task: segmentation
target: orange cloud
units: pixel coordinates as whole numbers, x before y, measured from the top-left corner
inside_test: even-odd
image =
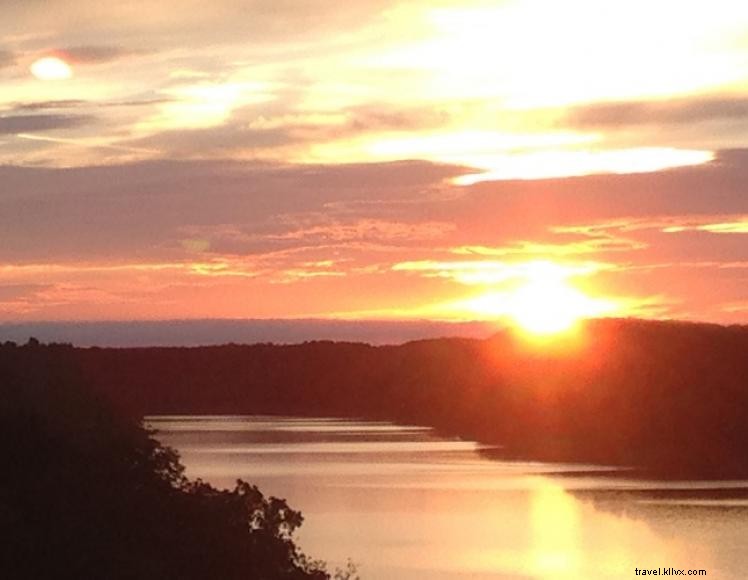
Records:
[[[606,234],[611,231],[629,232],[645,230],[658,230],[664,233],[675,233],[691,231],[702,231],[712,233],[733,234],[748,233],[748,214],[731,214],[729,215],[669,215],[641,217],[624,217],[588,224],[551,227],[551,230],[558,233],[573,233],[591,236]]]
[[[666,233],[677,233],[687,231],[701,231],[718,234],[748,234],[748,216],[739,221],[710,223],[695,223],[691,222],[686,225],[670,226],[661,230]],[[707,218],[711,221],[715,218]]]
[[[600,235],[591,239],[565,243],[548,243],[528,241],[521,241],[502,246],[493,247],[468,245],[451,248],[452,253],[462,255],[495,256],[530,255],[558,257],[585,254],[608,252],[624,252],[644,249],[649,245],[643,242],[625,238],[606,235]]]
[[[415,272],[428,277],[436,277],[447,278],[466,285],[492,285],[529,277],[538,267],[542,266],[555,272],[557,276],[564,278],[579,276],[587,276],[615,267],[607,264],[589,262],[581,264],[564,264],[545,261],[535,261],[511,263],[507,262],[483,260],[469,261],[443,261],[421,260],[423,261],[404,262],[393,265],[392,271]]]

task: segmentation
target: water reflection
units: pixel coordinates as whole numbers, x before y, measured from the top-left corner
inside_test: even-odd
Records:
[[[706,569],[712,578],[742,579],[748,564],[741,541],[748,529],[748,482],[656,482],[608,476],[602,467],[488,460],[477,443],[438,438],[428,429],[349,420],[266,417],[153,417],[148,420],[163,441],[180,450],[189,476],[201,477],[219,486],[229,486],[240,477],[256,483],[269,493],[287,498],[293,506],[303,511],[306,520],[298,540],[307,552],[337,564],[349,557],[359,563],[363,578],[369,579],[485,579],[634,578],[634,568],[668,567]]]

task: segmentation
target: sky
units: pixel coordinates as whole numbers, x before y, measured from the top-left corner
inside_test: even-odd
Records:
[[[0,322],[242,318],[496,320],[511,318],[540,329],[557,315],[628,316],[748,324],[748,5],[745,1],[600,0],[412,1],[163,0],[159,1],[0,1]]]

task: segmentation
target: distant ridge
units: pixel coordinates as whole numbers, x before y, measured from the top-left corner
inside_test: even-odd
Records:
[[[11,341],[22,343],[33,337],[43,342],[62,342],[84,347],[211,346],[231,343],[242,344],[268,343],[291,344],[314,340],[353,341],[374,344],[397,344],[413,340],[445,337],[486,338],[497,330],[497,324],[485,322],[444,322],[421,320],[403,321],[304,319],[184,319],[176,320],[38,322],[0,323],[0,342]]]

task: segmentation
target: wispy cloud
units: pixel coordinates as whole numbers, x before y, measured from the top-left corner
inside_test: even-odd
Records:
[[[560,257],[612,252],[628,252],[648,248],[648,243],[627,238],[608,235],[604,233],[584,240],[563,243],[520,241],[502,246],[493,247],[468,245],[451,248],[452,253],[463,255],[484,256],[553,256]],[[560,233],[565,233],[573,231],[560,228],[555,230]]]
[[[84,115],[36,114],[38,115],[16,115],[0,117],[0,135],[37,132],[55,130],[68,129],[90,124],[95,120],[92,116]]]
[[[13,112],[32,111],[40,111],[74,109],[106,108],[129,107],[145,107],[164,103],[169,100],[164,97],[154,98],[138,98],[123,100],[104,100],[94,101],[83,99],[72,99],[37,101],[31,101],[15,103],[10,103],[9,110]]]
[[[65,47],[53,50],[51,53],[75,65],[85,65],[107,63],[131,56],[140,54],[144,51],[128,49],[120,46],[104,45],[81,45]]]
[[[423,260],[395,264],[392,271],[413,272],[428,277],[448,278],[465,285],[493,285],[519,279],[526,279],[533,276],[541,268],[547,276],[557,276],[563,278],[582,276],[589,276],[599,272],[616,268],[609,264],[591,262],[583,263],[561,264],[542,261],[507,262],[491,260],[457,261],[443,261]]]
[[[583,129],[631,128],[641,125],[691,125],[697,123],[721,120],[748,120],[748,97],[741,95],[731,96],[691,97],[662,100],[610,102],[594,103],[570,108],[559,122],[562,126]]]
[[[740,301],[738,302],[733,302],[722,305],[722,309],[726,312],[731,314],[740,313],[748,313],[748,301]]]
[[[574,233],[592,237],[601,235],[609,236],[611,232],[633,232],[645,230],[656,230],[663,233],[702,232],[718,234],[739,234],[748,233],[748,214],[732,214],[730,215],[669,215],[645,217],[626,217],[589,224],[562,226],[552,227],[553,231],[559,233]]]
[[[713,222],[713,218],[707,218],[701,223],[690,221],[686,221],[682,225],[668,226],[662,230],[667,233],[677,233],[687,231],[700,231],[718,234],[748,234],[748,215],[737,221]]]
[[[0,304],[6,304],[20,300],[31,300],[39,292],[50,287],[46,284],[0,284]]]

